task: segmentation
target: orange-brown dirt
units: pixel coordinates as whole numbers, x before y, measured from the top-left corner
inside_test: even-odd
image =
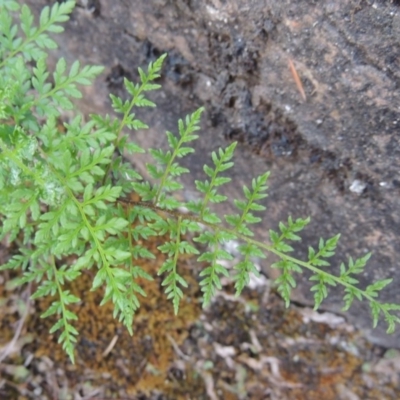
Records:
[[[207,310],[201,310],[197,277],[200,267],[191,259],[185,259],[178,265],[189,286],[178,316],[174,316],[172,306],[163,294],[160,277],[142,283],[147,295],[135,319],[133,337],[112,316],[112,304],[99,306],[103,292],[89,290],[95,271],[87,271],[71,286],[71,291],[82,298],[82,302],[74,309],[80,318],[75,325],[80,334],[76,348],[76,364],[72,365],[57,341],[58,335],[49,335],[48,330],[55,321],[38,317],[50,306],[51,298],[32,302],[20,333],[9,354],[1,363],[0,395],[2,399],[213,399],[307,399],[312,400],[361,399],[400,399],[398,372],[399,355],[395,353],[394,358],[380,359],[381,349],[368,344],[361,335],[337,316],[291,305],[289,309],[285,309],[282,300],[270,289],[267,281],[254,290],[247,289],[240,298],[234,298],[232,284],[228,282]],[[4,350],[13,337],[26,307],[27,287],[22,292],[12,288],[10,274],[2,272],[0,290],[0,349]],[[142,265],[154,277],[163,260],[161,254],[157,259]],[[147,244],[153,251],[161,242],[156,239]]]

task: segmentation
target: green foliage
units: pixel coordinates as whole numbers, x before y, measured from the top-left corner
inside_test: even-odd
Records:
[[[16,243],[21,251],[0,268],[21,271],[16,284],[34,283],[33,299],[51,295],[55,299],[42,318],[55,318],[50,333],[59,332],[59,341],[73,362],[78,333],[74,325],[77,316],[72,305],[81,301],[66,288],[66,283],[78,280],[84,268],[95,271],[92,289],[105,292],[101,304],[111,301],[114,306],[114,317],[119,319],[132,335],[135,311],[140,307],[140,297],[146,294],[138,279],[153,279],[137,260],[157,257],[144,246],[150,237],[163,236],[163,243],[157,249],[165,255],[165,261],[158,272],[163,278],[162,284],[176,314],[188,284],[179,271],[181,254],[194,254],[204,267],[199,275],[204,307],[208,305],[217,291],[222,289],[221,277],[232,278],[238,296],[249,282],[251,274],[258,275],[257,261],[272,252],[279,259],[272,266],[282,272],[275,283],[286,304],[290,302],[291,291],[296,285],[295,274],[310,271],[316,309],[327,296],[329,286],[344,285],[344,309],[348,310],[354,299],[369,301],[375,327],[382,313],[391,333],[400,321],[394,311],[399,311],[400,305],[379,303],[378,294],[392,279],[386,279],[372,284],[364,290],[359,287],[356,275],[362,273],[370,254],[340,266],[340,276],[327,272],[328,259],[333,256],[339,239],[339,234],[325,241],[320,239],[317,249],[310,247],[307,262],[288,255],[294,251],[290,243],[301,240],[299,234],[311,220],[288,218],[287,223],[280,222],[278,231],[270,230],[270,245],[254,239],[253,226],[263,219],[255,214],[265,210],[264,201],[267,195],[268,171],[253,179],[250,187],[243,187],[243,198],[233,200],[237,213],[221,217],[213,209],[213,205],[228,201],[220,188],[231,181],[225,172],[234,166],[233,158],[236,143],[212,153],[210,163],[204,166],[205,180],[194,182],[198,192],[198,199],[187,202],[178,199],[177,193],[184,188],[180,176],[191,172],[181,165],[181,160],[194,152],[192,143],[197,137],[203,107],[178,122],[177,134],[166,131],[169,149],[143,149],[128,136],[129,130],[146,129],[147,125],[138,119],[133,111],[135,107],[155,107],[154,103],[146,98],[146,94],[161,87],[155,81],[159,78],[165,55],[149,65],[147,72],[139,68],[140,82],[136,84],[125,79],[125,87],[130,96],[127,100],[111,95],[112,106],[119,117],[91,115],[87,122],[77,113],[72,99],[82,97],[78,85],[88,85],[102,71],[101,67],[81,67],[77,61],[68,69],[64,59],[59,59],[51,78],[46,63],[47,50],[55,47],[55,43],[47,34],[63,31],[59,23],[66,21],[74,6],[73,0],[44,8],[37,27],[30,9],[13,1],[0,0],[0,204],[0,238]],[[148,180],[121,158],[123,153],[137,154],[147,152],[153,161],[147,164]],[[64,110],[74,110],[77,115],[64,125],[64,132],[60,132],[57,120]],[[228,250],[227,243],[237,243],[235,254]],[[19,10],[19,23],[15,24],[11,13]],[[195,243],[201,243],[203,251],[199,253]],[[133,194],[142,200],[133,200]]]

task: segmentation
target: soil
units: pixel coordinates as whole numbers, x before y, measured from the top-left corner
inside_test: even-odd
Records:
[[[399,236],[400,230],[399,126],[400,122],[400,10],[398,1],[346,0],[280,0],[194,0],[80,1],[59,41],[60,47],[48,60],[51,66],[62,56],[70,63],[79,58],[84,64],[105,64],[107,73],[85,92],[85,99],[79,105],[84,114],[110,112],[109,92],[124,96],[123,77],[137,80],[137,66],[145,66],[166,51],[169,55],[160,82],[164,88],[153,98],[159,108],[139,114],[152,129],[131,136],[143,146],[164,146],[164,130],[175,131],[177,119],[205,104],[202,133],[189,167],[195,174],[186,183],[185,198],[194,196],[193,180],[201,177],[205,156],[234,140],[240,141],[228,196],[238,198],[243,184],[268,169],[271,173],[267,215],[257,233],[260,239],[268,240],[267,232],[290,214],[295,218],[311,215],[312,222],[295,251],[305,258],[308,245],[342,232],[338,254],[332,260],[332,269],[350,256],[358,257],[372,250],[373,256],[361,278],[363,285],[388,276],[395,280],[382,295],[384,300],[400,304]],[[287,310],[275,293],[268,290],[268,279],[257,288],[247,290],[239,301],[221,292],[209,310],[199,310],[196,265],[188,259],[182,265],[193,283],[181,316],[175,319],[156,281],[148,290],[153,294],[138,315],[133,339],[111,317],[110,309],[94,306],[98,300],[90,290],[89,275],[75,290],[86,296],[79,312],[81,337],[77,366],[71,366],[48,332],[48,322],[37,319],[45,303],[32,304],[16,345],[14,355],[1,364],[0,390],[11,398],[69,398],[89,398],[115,396],[131,398],[294,399],[399,399],[399,355],[384,349],[400,347],[400,334],[386,336],[383,325],[372,331],[368,305],[355,304],[340,320],[342,291],[333,291],[322,308],[337,314],[313,313],[306,307],[313,302],[306,273],[293,295],[294,304]],[[2,346],[12,338],[19,320],[26,315],[20,305],[24,295],[5,287],[10,277],[3,275],[1,318]],[[28,0],[37,13],[49,0]],[[276,277],[268,262],[262,266],[266,277]],[[109,355],[101,356],[115,336],[117,341]],[[134,158],[130,161],[142,169],[146,160]],[[296,83],[294,69],[301,80],[304,94]],[[316,322],[322,315],[329,323]],[[232,290],[227,281],[226,294]]]
[[[278,295],[270,289],[270,282],[265,279],[258,281],[239,298],[235,298],[232,283],[227,281],[208,309],[201,310],[198,282],[199,266],[190,259],[180,261],[179,268],[189,286],[178,316],[174,317],[171,305],[162,292],[161,278],[141,283],[148,295],[141,300],[141,307],[135,318],[133,337],[113,318],[111,304],[99,307],[102,296],[101,291],[90,291],[93,276],[88,272],[70,290],[83,299],[75,309],[80,319],[74,325],[80,333],[76,349],[76,364],[72,365],[58,343],[56,335],[49,335],[48,331],[54,322],[51,318],[42,320],[39,315],[49,308],[52,298],[31,302],[27,300],[32,291],[31,286],[19,291],[12,287],[12,276],[4,273],[0,276],[0,358],[0,399],[100,399],[164,400],[197,399],[274,399],[279,400],[395,399],[400,398],[400,352],[393,350],[386,350],[367,341],[362,333],[346,322],[344,318],[331,313],[318,313],[309,308],[293,304],[287,309]],[[154,276],[164,260],[159,256],[156,261],[143,265]],[[149,249],[153,251],[161,242],[148,242]]]

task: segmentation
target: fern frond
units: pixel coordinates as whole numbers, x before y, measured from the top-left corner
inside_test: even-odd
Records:
[[[8,11],[3,9],[1,13],[2,32],[6,33],[6,40],[1,40],[1,44],[4,50],[0,64],[0,68],[9,67],[15,60],[17,54],[21,53],[26,61],[37,60],[46,56],[46,49],[53,49],[57,47],[56,43],[48,36],[48,32],[55,33],[61,33],[64,29],[59,23],[67,21],[75,5],[75,1],[68,0],[62,3],[55,3],[51,8],[47,6],[43,8],[40,16],[39,27],[33,25],[34,19],[33,15],[29,7],[25,4],[21,7],[20,18],[20,27],[25,36],[25,39],[15,39],[18,32],[18,25],[12,25],[12,19]],[[16,6],[15,2],[5,2],[6,8],[15,10]]]
[[[256,240],[253,226],[263,219],[255,213],[266,210],[262,200],[267,196],[268,171],[253,179],[250,186],[243,186],[244,200],[232,199],[238,211],[230,215],[220,216],[212,207],[228,200],[221,190],[232,179],[224,173],[234,165],[233,157],[236,143],[211,153],[212,164],[203,166],[207,179],[195,181],[199,197],[186,203],[177,197],[177,192],[184,188],[180,178],[191,171],[179,162],[194,151],[192,144],[198,137],[202,107],[178,123],[178,133],[166,132],[169,149],[148,149],[153,161],[146,164],[151,180],[145,178],[129,163],[124,160],[123,155],[145,153],[145,149],[130,139],[125,130],[147,129],[147,125],[136,117],[133,107],[155,107],[154,103],[146,97],[146,93],[161,88],[157,81],[166,55],[161,56],[145,70],[139,69],[140,83],[134,83],[124,79],[128,100],[111,94],[112,107],[120,117],[92,115],[87,123],[77,114],[60,128],[57,118],[62,111],[74,109],[73,99],[82,97],[77,85],[88,85],[102,71],[102,67],[82,66],[76,60],[69,69],[64,59],[60,59],[51,74],[46,63],[47,50],[56,46],[49,34],[63,31],[59,24],[67,20],[75,1],[58,2],[43,9],[37,27],[29,7],[10,0],[0,0],[0,238],[17,242],[20,253],[1,266],[0,270],[20,271],[21,275],[12,283],[19,286],[31,282],[36,286],[32,299],[54,295],[54,301],[41,317],[57,319],[49,332],[59,332],[59,341],[73,363],[78,333],[72,323],[78,318],[69,308],[80,300],[70,292],[67,285],[79,278],[84,269],[95,269],[92,290],[105,290],[101,304],[111,301],[114,307],[113,315],[121,321],[132,335],[135,311],[140,307],[140,296],[147,296],[138,279],[154,279],[137,260],[157,258],[145,245],[148,238],[166,235],[167,239],[157,249],[165,255],[165,261],[157,273],[163,276],[162,284],[176,314],[188,284],[179,271],[179,260],[183,254],[196,255],[205,268],[200,272],[203,306],[209,305],[217,290],[222,290],[223,279],[233,279],[237,296],[242,292],[253,274],[258,276],[259,260],[271,252],[279,259],[272,266],[282,273],[275,283],[287,306],[296,283],[296,274],[310,271],[316,309],[327,296],[329,286],[344,286],[344,309],[348,309],[355,299],[369,302],[374,327],[382,315],[391,333],[399,322],[400,305],[378,301],[381,292],[392,280],[384,279],[372,283],[364,289],[360,288],[356,275],[362,273],[371,254],[341,265],[339,275],[330,272],[328,259],[336,252],[339,234],[327,240],[321,238],[317,249],[309,247],[308,257],[305,262],[291,255],[294,250],[290,243],[299,241],[301,232],[311,220],[291,217],[276,230],[269,230],[271,244]],[[14,23],[14,12],[19,10],[19,24]],[[202,244],[202,253],[192,243]]]

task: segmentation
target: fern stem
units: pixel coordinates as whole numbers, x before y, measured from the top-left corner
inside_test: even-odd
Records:
[[[54,256],[50,256],[50,264],[51,264],[54,276],[54,280],[56,284],[59,297],[60,301],[63,324],[65,332],[66,332],[65,337],[64,345],[73,365],[75,362],[75,358],[73,350],[74,345],[70,338],[70,334],[68,330],[68,327],[70,324],[66,316],[67,311],[63,297],[63,291],[60,283],[57,276],[57,268],[55,262]]]
[[[176,211],[166,210],[160,207],[158,207],[150,203],[138,201],[138,202],[119,198],[118,201],[124,202],[150,208],[157,211],[179,218],[185,219],[207,226],[215,232],[222,231],[233,235],[247,243],[252,244],[266,251],[276,255],[280,258],[290,261],[315,273],[317,273],[330,278],[340,285],[353,290],[361,294],[365,298],[374,303],[380,305],[380,303],[361,289],[340,279],[340,277],[331,274],[310,264],[308,262],[297,259],[277,250],[272,246],[248,237],[236,231],[237,230],[218,226],[214,224],[206,222],[200,217],[194,215],[181,213]]]

